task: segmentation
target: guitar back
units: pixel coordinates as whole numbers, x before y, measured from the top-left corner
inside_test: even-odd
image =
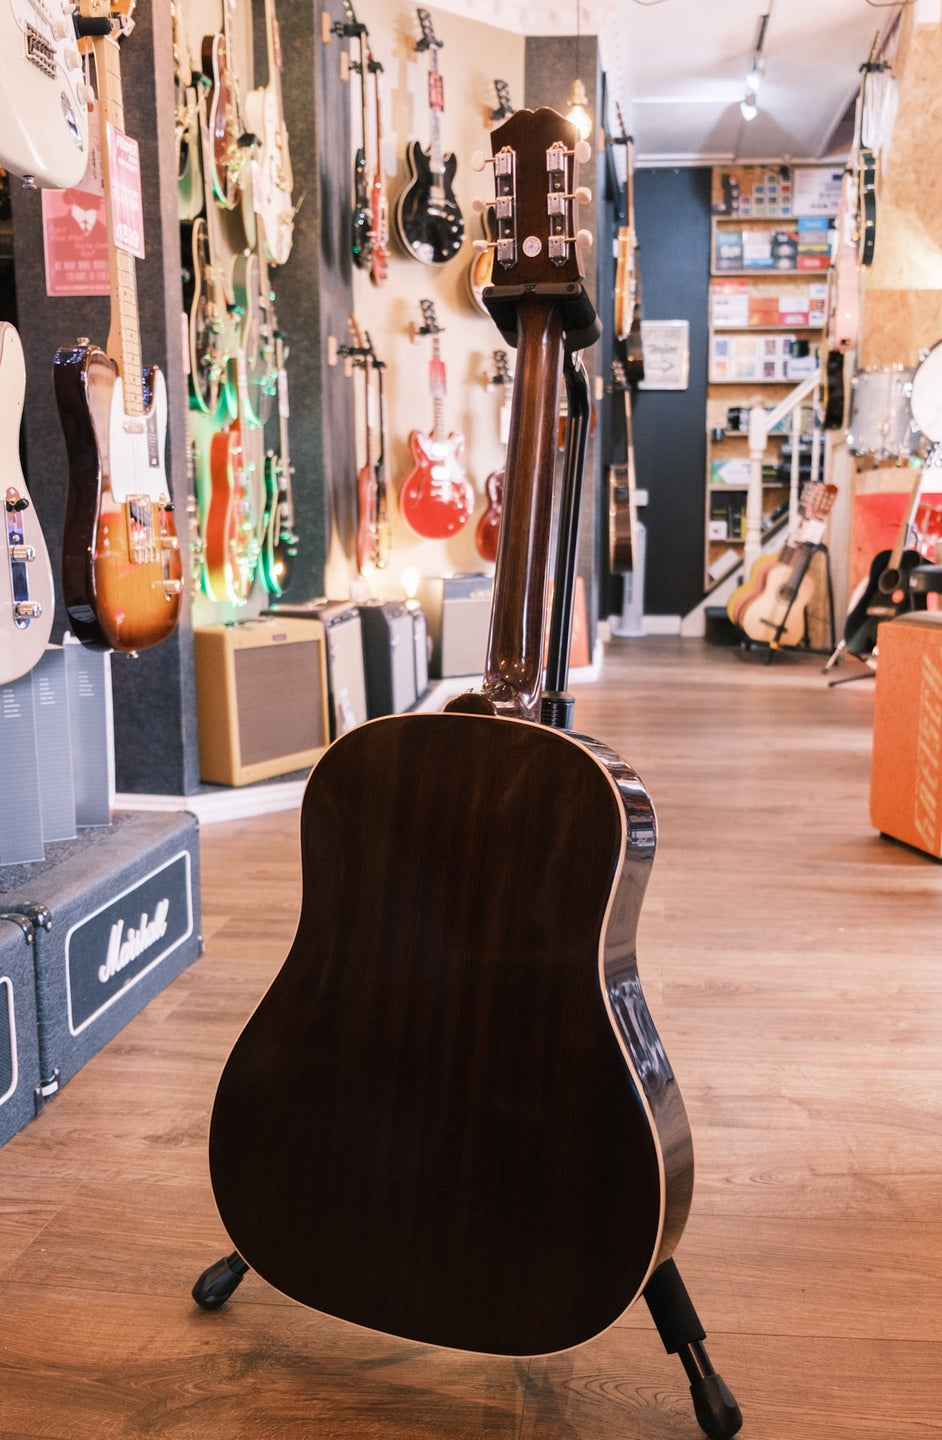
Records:
[[[424,1342],[491,1353],[544,1354],[576,1344],[608,1326],[635,1299],[659,1253],[680,1232],[690,1194],[689,1133],[676,1085],[647,1014],[633,964],[636,918],[654,849],[654,815],[635,773],[614,758],[622,787],[584,744],[558,732],[491,715],[394,716],[359,727],[336,742],[311,774],[301,814],[304,894],[297,934],[285,964],[232,1052],[217,1091],[210,1136],[211,1181],[223,1221],[242,1257],[276,1287],[308,1305],[363,1325]],[[348,840],[351,833],[396,836],[381,866],[366,866]]]

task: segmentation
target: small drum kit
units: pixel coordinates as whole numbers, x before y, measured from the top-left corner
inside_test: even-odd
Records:
[[[851,453],[878,461],[895,459],[901,461],[921,452],[925,440],[936,441],[942,438],[942,341],[927,352],[915,369],[896,366],[870,368],[858,371],[851,380],[850,416],[846,439]]]

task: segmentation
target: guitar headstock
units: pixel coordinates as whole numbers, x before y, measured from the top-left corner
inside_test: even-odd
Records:
[[[419,335],[437,335],[443,330],[437,323],[434,304],[430,299],[423,299],[419,302],[422,313],[423,323],[415,332]]]
[[[417,12],[422,38],[414,44],[416,51],[426,50],[433,46],[441,47],[443,42],[435,36],[431,16],[428,10],[420,7]]]
[[[813,482],[807,486],[802,499],[802,512],[805,518],[811,520],[823,520],[831,511],[835,503],[839,488],[833,484],[826,484],[822,482]]]
[[[508,83],[503,80],[495,79],[494,83],[498,101],[498,107],[491,112],[491,119],[495,122],[499,122],[508,118],[515,112],[511,102]]]
[[[493,355],[494,367],[492,373],[486,377],[488,388],[508,386],[512,380],[507,353],[503,350],[494,350]]]
[[[628,388],[628,382],[626,370],[624,362],[614,357],[611,362],[612,370],[612,389],[615,391],[626,391]]]

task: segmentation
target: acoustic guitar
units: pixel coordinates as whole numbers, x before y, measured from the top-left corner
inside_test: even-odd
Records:
[[[609,568],[612,574],[627,574],[634,570],[637,551],[637,528],[636,477],[632,425],[630,386],[623,361],[612,359],[612,390],[623,395],[626,451],[625,463],[610,465],[608,477],[608,504]]]
[[[807,487],[803,500],[801,517],[777,557],[760,556],[747,583],[734,592],[728,602],[727,613],[750,640],[768,643],[774,647],[794,647],[805,640],[807,612],[817,590],[808,572],[812,557],[820,545],[827,517],[833,507],[837,494],[837,486],[817,482]]]
[[[5,684],[29,672],[43,654],[50,637],[54,611],[53,581],[46,543],[20,465],[20,434],[26,387],[26,370],[22,344],[15,328],[9,322],[0,322],[0,453],[3,457],[3,478],[2,541],[0,545],[0,684]]]
[[[868,575],[851,596],[843,637],[847,650],[858,658],[866,660],[876,649],[878,625],[884,620],[892,619],[912,608],[912,599],[909,588],[909,573],[925,561],[918,550],[908,545],[924,479],[924,469],[916,470],[909,500],[904,512],[893,548],[880,552],[874,557]]]
[[[395,209],[395,223],[400,240],[409,255],[425,264],[444,264],[459,251],[465,236],[464,220],[454,194],[453,185],[457,164],[454,154],[443,152],[441,138],[441,119],[444,109],[443,83],[438,64],[438,51],[443,43],[435,36],[429,11],[419,8],[417,12],[423,37],[415,45],[416,53],[427,52],[429,62],[428,91],[432,141],[428,150],[424,150],[418,141],[412,141],[405,152],[410,178],[400,193]]]
[[[142,370],[134,253],[143,253],[143,239],[130,220],[117,225],[106,205],[111,294],[111,321],[107,352],[84,340],[58,350],[54,360],[54,389],[68,455],[69,477],[65,517],[62,574],[65,604],[73,634],[89,648],[136,651],[156,645],[170,636],[178,621],[183,587],[180,548],[164,461],[167,417],[166,384],[158,367]],[[112,0],[80,0],[81,15],[90,19],[111,18],[110,33],[93,37],[105,193],[113,202],[116,185],[113,168],[126,155],[122,190],[132,161],[126,143],[118,39],[128,30],[133,2],[121,13],[113,12]]]
[[[445,539],[456,533],[469,521],[474,505],[474,491],[460,463],[464,448],[464,437],[458,431],[446,432],[444,417],[444,399],[446,391],[446,372],[440,344],[441,327],[437,324],[433,302],[427,299],[420,302],[424,323],[415,333],[431,338],[432,355],[429,365],[429,382],[433,405],[433,427],[430,435],[416,429],[410,433],[409,442],[415,466],[401,486],[399,494],[399,511],[404,522],[414,534],[427,539]]]
[[[419,1342],[499,1355],[539,1355],[579,1344],[609,1326],[632,1302],[681,1235],[693,1187],[690,1132],[677,1084],[644,999],[635,960],[638,911],[654,854],[656,830],[652,805],[635,771],[597,741],[540,724],[544,613],[552,521],[559,385],[564,352],[592,345],[601,330],[582,282],[573,197],[577,155],[586,154],[574,127],[551,110],[518,111],[492,137],[495,163],[508,168],[505,244],[495,263],[493,317],[517,359],[491,629],[482,688],[438,713],[380,717],[339,737],[311,773],[301,811],[303,892],[297,933],[283,967],[234,1046],[217,1088],[210,1127],[210,1173],[219,1213],[243,1261],[287,1295],[336,1317]],[[358,860],[367,838],[383,864],[365,866]]]

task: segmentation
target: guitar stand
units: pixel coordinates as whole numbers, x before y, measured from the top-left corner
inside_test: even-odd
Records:
[[[580,354],[567,351],[563,368],[568,405],[565,453],[544,694],[542,699],[541,724],[570,731],[575,701],[566,691],[576,567],[579,514],[589,430],[590,400],[588,379]],[[643,1295],[666,1352],[678,1355],[688,1378],[695,1416],[703,1432],[712,1440],[730,1440],[742,1427],[743,1417],[733,1394],[713,1367],[704,1347],[705,1333],[673,1258],[663,1261],[650,1276]],[[250,1268],[236,1251],[215,1262],[201,1274],[191,1292],[194,1302],[209,1312],[223,1307]]]

